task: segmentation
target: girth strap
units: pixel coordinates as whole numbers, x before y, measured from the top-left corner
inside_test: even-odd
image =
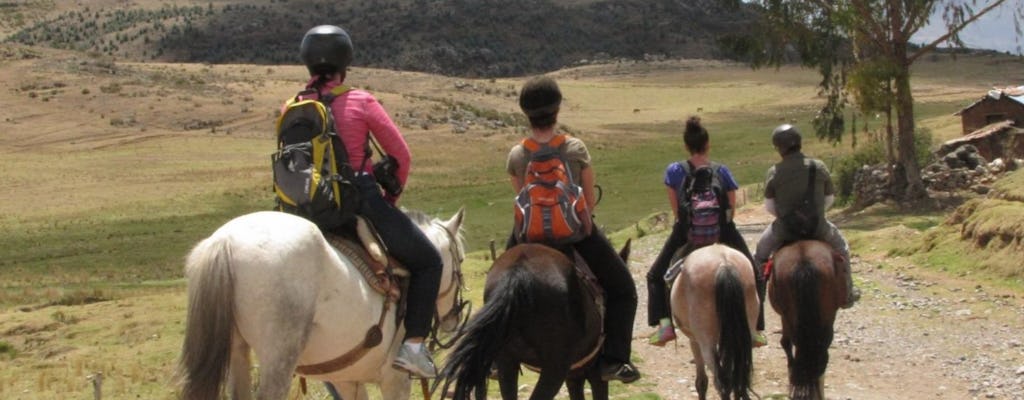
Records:
[[[373,348],[380,344],[383,338],[381,327],[388,312],[390,303],[388,299],[385,297],[381,315],[377,323],[369,328],[365,335],[363,340],[357,346],[345,353],[333,359],[316,364],[299,366],[296,367],[296,372],[302,375],[322,375],[341,370],[353,364],[360,359]]]
[[[600,334],[598,338],[597,342],[590,352],[570,366],[569,370],[572,371],[576,370],[586,365],[595,358],[603,347],[606,335]],[[535,372],[541,372],[541,368],[524,363],[523,366]]]

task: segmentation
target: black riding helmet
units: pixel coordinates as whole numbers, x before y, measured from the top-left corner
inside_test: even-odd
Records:
[[[300,46],[300,53],[302,60],[307,67],[311,75],[329,75],[346,69],[352,61],[353,55],[353,47],[350,37],[347,32],[338,26],[330,25],[320,25],[309,30],[304,36]]]
[[[775,128],[772,134],[772,143],[779,153],[784,155],[793,151],[797,151],[801,149],[801,136],[795,127],[789,124],[784,124]]]

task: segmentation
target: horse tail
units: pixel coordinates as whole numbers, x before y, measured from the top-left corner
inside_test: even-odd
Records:
[[[745,291],[735,269],[730,265],[724,265],[719,268],[715,278],[715,301],[719,324],[719,345],[715,355],[715,361],[718,372],[715,377],[725,391],[734,393],[739,397],[745,396],[750,387],[753,364],[752,357],[752,341],[746,311]]]
[[[510,322],[516,318],[517,312],[530,303],[530,292],[531,278],[529,272],[522,268],[510,268],[492,289],[484,305],[469,322],[461,338],[446,360],[442,375],[446,378],[442,393],[446,393],[451,379],[456,379],[453,399],[468,399],[471,392],[485,390],[487,378],[502,346],[507,343],[510,337]]]
[[[790,380],[793,392],[790,397],[797,399],[815,397],[819,390],[819,378],[824,374],[828,360],[828,350],[832,337],[832,328],[824,324],[821,316],[820,291],[821,277],[815,265],[808,260],[801,260],[793,274],[793,289],[797,311],[796,317],[797,325],[792,337],[796,349]]]
[[[194,248],[187,259],[186,272],[188,279],[188,308],[185,335],[180,362],[180,369],[183,382],[183,398],[188,400],[197,399],[219,399],[222,384],[225,380],[229,367],[231,340],[234,327],[234,284],[230,266],[231,255],[230,242],[226,237],[213,237],[203,241]]]

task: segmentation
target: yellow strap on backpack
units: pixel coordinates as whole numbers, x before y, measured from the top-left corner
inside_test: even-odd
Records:
[[[287,99],[283,108],[286,111],[281,113],[276,122],[275,128],[275,132],[279,132],[287,110],[291,107],[303,104],[317,102],[320,100],[311,98],[305,99],[301,99],[298,95]],[[329,92],[332,97],[336,97],[349,91],[353,88],[344,85],[340,85],[335,87]],[[318,107],[321,112],[321,120],[326,120],[326,109],[330,106],[328,103],[327,108]],[[327,126],[323,126],[319,134],[327,133],[332,127]]]

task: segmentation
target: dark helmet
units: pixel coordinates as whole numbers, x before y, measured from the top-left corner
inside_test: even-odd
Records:
[[[300,53],[302,60],[307,67],[311,75],[332,74],[346,69],[352,61],[353,55],[353,47],[350,37],[346,31],[339,27],[332,25],[320,25],[309,30],[304,36],[300,46]]]
[[[801,148],[801,136],[795,127],[789,124],[784,124],[775,128],[772,134],[772,142],[775,148],[782,154],[786,154],[790,152]]]

